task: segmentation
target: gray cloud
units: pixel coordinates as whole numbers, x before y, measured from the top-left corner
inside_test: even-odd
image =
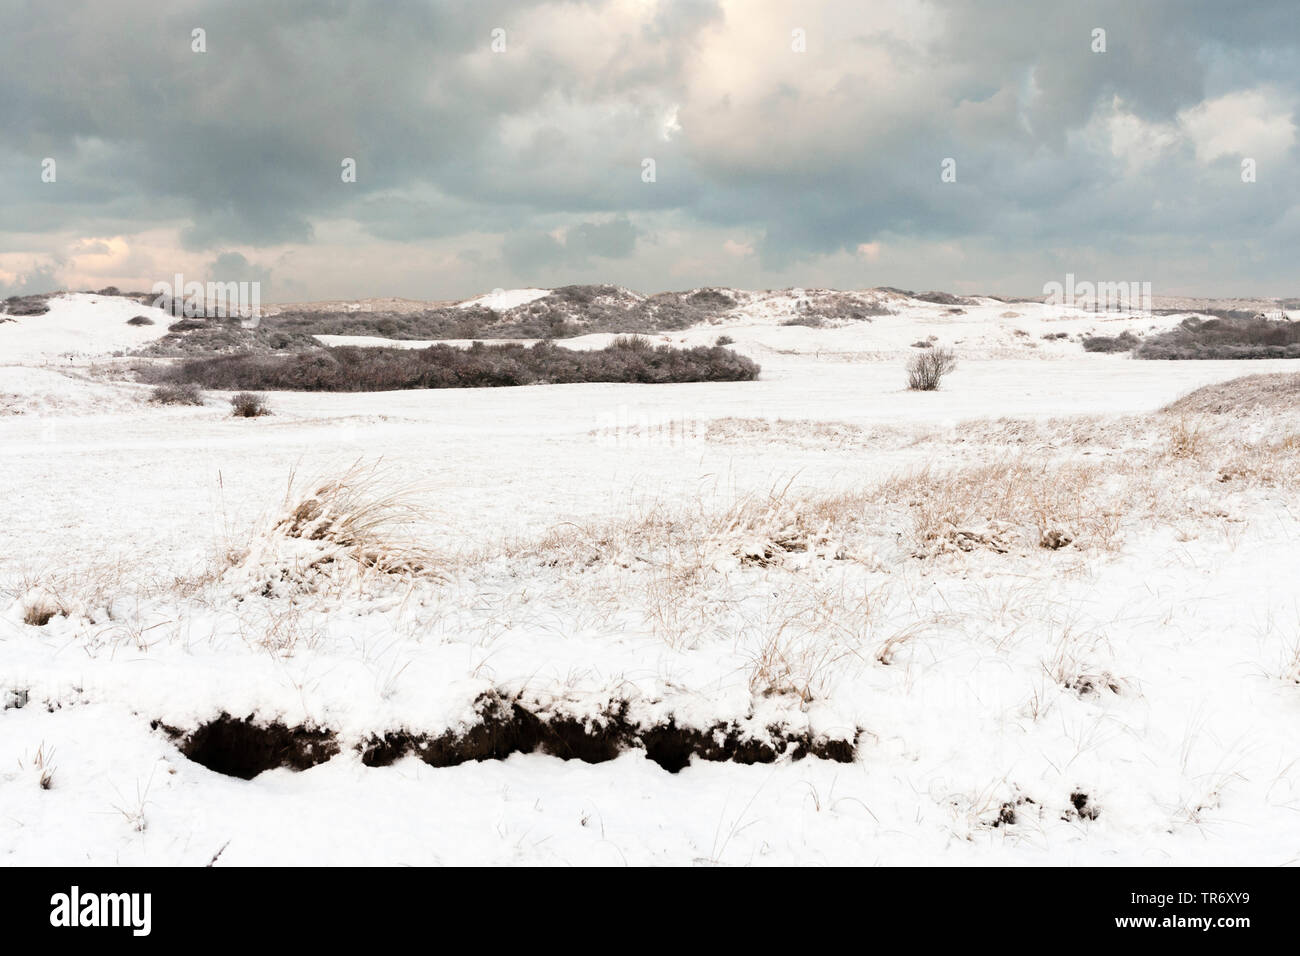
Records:
[[[1260,158],[1258,183],[1241,184],[1237,165],[1257,141],[1284,142],[1263,127],[1300,103],[1300,46],[1290,2],[1257,2],[1239,10],[1204,0],[1102,0],[1081,6],[952,0],[917,4],[661,2],[634,18],[625,4],[490,0],[438,2],[255,2],[85,3],[10,3],[0,10],[0,58],[6,70],[0,151],[0,248],[47,260],[59,252],[56,237],[122,235],[172,227],[180,249],[213,257],[234,247],[319,251],[344,222],[356,232],[338,264],[366,261],[367,243],[436,248],[448,263],[461,251],[497,281],[551,284],[578,274],[654,290],[683,277],[704,283],[793,281],[834,260],[829,277],[846,286],[870,279],[942,287],[979,267],[990,288],[1085,261],[1140,270],[1160,283],[1192,277],[1208,292],[1240,292],[1239,281],[1283,286],[1292,280],[1288,249],[1300,227],[1295,140]],[[1269,111],[1232,142],[1233,109],[1218,120],[1228,145],[1200,151],[1184,120],[1200,104],[1244,91],[1263,91]],[[852,261],[859,244],[881,242],[888,249],[952,243],[965,250],[947,274],[883,257],[879,276]],[[1208,256],[1210,245],[1231,242],[1252,252],[1246,265]],[[758,258],[744,262],[720,251],[726,236],[754,244]],[[385,294],[375,269],[354,275],[354,294]],[[457,272],[449,265],[419,288],[438,298]],[[284,288],[310,288],[314,275],[285,268]],[[808,52],[790,51],[790,27],[807,28]],[[58,159],[58,183],[40,182],[40,160]],[[944,157],[957,161],[957,183],[939,182]],[[208,53],[189,49],[195,27],[206,29]],[[356,183],[339,178],[345,156],[357,162]],[[495,27],[506,29],[507,51],[488,48]],[[1104,55],[1089,48],[1096,27],[1107,30]],[[641,162],[655,159],[656,182],[641,181]]]
[[[239,252],[226,252],[219,255],[209,264],[206,279],[223,283],[234,282],[255,282],[260,284],[262,297],[270,297],[272,288],[271,281],[272,270],[250,262]]]
[[[0,281],[0,299],[7,298],[13,296],[39,294],[58,290],[60,286],[57,274],[59,268],[55,265],[46,265],[39,266],[20,276],[17,281],[10,284]]]
[[[550,233],[526,231],[514,232],[506,236],[502,246],[502,262],[509,271],[524,276],[536,276],[563,266],[571,269],[587,267],[596,259],[606,260],[625,259],[633,254],[640,230],[625,216],[606,222],[584,221],[565,231],[562,241]]]

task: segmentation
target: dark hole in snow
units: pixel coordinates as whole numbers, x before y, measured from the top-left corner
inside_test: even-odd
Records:
[[[38,603],[27,607],[24,612],[24,623],[33,626],[43,627],[49,623],[57,613],[54,607]]]
[[[264,771],[286,766],[300,771],[322,763],[340,751],[333,732],[319,728],[290,727],[278,722],[259,724],[248,718],[237,719],[223,713],[220,717],[187,733],[156,723],[170,735],[179,738],[178,747],[186,757],[216,772],[249,780]]]
[[[993,827],[1013,826],[1019,822],[1019,809],[1025,805],[1034,806],[1035,802],[1032,798],[1018,794],[1013,800],[1004,802],[1000,805],[997,815],[992,822]]]
[[[472,760],[502,759],[513,753],[541,752],[564,759],[576,759],[591,763],[605,762],[628,750],[643,750],[648,758],[673,774],[687,766],[692,756],[711,761],[729,761],[743,764],[770,763],[788,753],[794,760],[809,756],[849,763],[856,757],[855,740],[820,738],[807,733],[793,733],[777,728],[767,728],[766,740],[744,734],[741,728],[727,721],[704,730],[679,727],[673,722],[646,727],[630,721],[625,704],[585,722],[570,716],[534,713],[517,702],[510,703],[490,694],[478,701],[479,722],[466,729],[438,735],[427,735],[398,732],[372,738],[361,745],[362,762],[369,766],[383,766],[411,753],[434,767],[451,766]]]
[[[1073,791],[1070,796],[1070,800],[1074,813],[1081,819],[1094,820],[1100,816],[1100,808],[1090,803],[1088,795],[1080,791]]]
[[[0,710],[16,709],[20,709],[27,705],[29,698],[29,691],[25,688],[15,688],[4,691],[0,698],[3,702]]]
[[[366,767],[384,767],[410,754],[435,767],[448,767],[471,761],[503,759],[514,753],[540,753],[592,763],[605,762],[628,750],[638,750],[672,774],[686,767],[692,758],[747,764],[770,763],[786,755],[795,760],[809,756],[846,763],[856,758],[856,739],[827,738],[770,727],[763,738],[754,737],[728,721],[708,729],[682,728],[671,722],[644,728],[629,721],[624,705],[586,721],[569,716],[535,712],[490,693],[476,703],[477,723],[438,734],[394,731],[365,739],[356,746]],[[185,756],[216,772],[249,779],[263,771],[283,766],[301,770],[320,764],[341,750],[336,734],[321,728],[288,727],[280,723],[262,724],[225,715],[190,732],[155,723],[176,740]]]

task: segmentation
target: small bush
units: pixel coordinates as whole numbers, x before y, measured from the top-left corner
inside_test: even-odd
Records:
[[[640,335],[632,335],[628,336],[617,336],[613,341],[611,347],[636,352],[648,352],[654,350],[654,344],[648,337]]]
[[[49,311],[48,300],[54,293],[25,296],[11,296],[5,300],[3,311],[12,316],[37,316],[45,314]]]
[[[142,315],[137,315],[128,320],[126,324],[133,326],[151,326],[155,324],[154,320]]]
[[[723,347],[731,345],[735,343],[735,339],[727,335],[721,335],[716,340],[715,345],[718,347]]]
[[[200,406],[204,404],[204,397],[201,389],[196,383],[165,383],[154,388],[150,399],[153,403],[168,405],[189,405]]]
[[[911,347],[921,349],[929,349],[933,347],[933,343],[925,340],[920,340],[913,342]]]
[[[947,347],[931,347],[915,355],[909,360],[907,368],[909,389],[925,391],[937,390],[944,375],[953,370],[957,365],[955,353]]]
[[[1089,352],[1111,353],[1131,351],[1141,345],[1141,340],[1130,331],[1126,330],[1117,336],[1092,336],[1086,337],[1082,340],[1083,348]]]
[[[259,417],[272,414],[263,395],[247,392],[239,392],[230,399],[233,416],[246,418]]]
[[[168,326],[169,333],[181,333],[206,329],[211,327],[212,323],[200,318],[183,318]]]

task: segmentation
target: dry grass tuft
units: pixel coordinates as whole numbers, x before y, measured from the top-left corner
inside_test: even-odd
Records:
[[[1165,452],[1170,458],[1181,460],[1199,458],[1207,451],[1209,440],[1206,429],[1198,422],[1189,423],[1186,418],[1180,418],[1169,428],[1167,445]]]
[[[23,604],[23,622],[29,626],[44,627],[59,611],[58,606],[44,595],[35,595]]]
[[[398,484],[381,462],[367,464],[359,460],[335,478],[301,481],[291,472],[281,507],[240,542],[228,541],[218,549],[213,562],[202,572],[175,584],[183,593],[198,594],[220,586],[220,593],[267,598],[301,598],[312,595],[328,603],[338,598],[400,587],[411,591],[424,583],[445,581],[445,561],[419,542],[418,522],[427,518],[424,489],[414,484]],[[312,643],[314,631],[287,617],[278,621],[257,621],[256,626],[266,631],[267,638],[252,641],[278,651],[289,652],[300,643]]]
[[[54,773],[56,769],[50,761],[53,755],[53,751],[46,753],[43,741],[29,762],[32,769],[35,773],[37,784],[41,790],[52,790]],[[19,763],[20,769],[26,769],[26,765],[20,758]]]
[[[284,516],[273,527],[273,531],[287,537],[333,544],[344,550],[360,564],[388,574],[436,575],[436,558],[432,553],[415,542],[410,528],[426,516],[428,508],[422,503],[420,487],[409,484],[393,484],[389,473],[380,462],[368,465],[358,461],[336,478],[311,483],[304,489],[296,489],[292,475],[285,499]]]
[[[1300,487],[1300,432],[1288,432],[1275,439],[1268,439],[1252,444],[1239,445],[1218,469],[1217,478],[1218,482],[1272,487],[1295,488]]]
[[[1124,509],[1104,488],[1106,473],[1094,466],[1074,463],[1057,464],[1035,463],[1026,459],[1012,459],[997,463],[942,472],[927,466],[895,477],[883,483],[878,491],[884,504],[905,504],[912,514],[914,554],[919,557],[962,551],[987,550],[1003,554],[1019,544],[1056,549],[1072,543],[1113,547]]]
[[[827,696],[827,687],[834,672],[849,658],[863,659],[860,650],[870,640],[877,611],[883,601],[882,591],[866,592],[838,587],[810,586],[787,589],[781,599],[766,607],[760,619],[748,622],[740,629],[741,640],[747,640],[752,633],[749,684],[750,692],[762,696],[789,696],[805,703]]]

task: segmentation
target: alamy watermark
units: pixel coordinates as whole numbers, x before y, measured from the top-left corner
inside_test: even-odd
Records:
[[[257,281],[206,282],[186,281],[183,274],[177,273],[172,282],[162,281],[154,283],[151,290],[155,296],[153,306],[171,314],[191,318],[239,318],[245,328],[257,328],[261,317],[261,283]]]
[[[134,936],[148,936],[151,931],[151,893],[82,893],[77,885],[73,885],[68,893],[56,893],[51,898],[50,925],[56,927],[130,927]]]
[[[1065,283],[1050,281],[1045,283],[1042,290],[1047,305],[1075,307],[1091,311],[1152,311],[1151,282],[1118,282],[1088,281],[1076,282],[1074,273],[1067,273]]]
[[[704,441],[710,422],[683,413],[675,414],[621,405],[616,409],[599,412],[595,417],[591,433],[599,447],[671,446],[700,443]]]

